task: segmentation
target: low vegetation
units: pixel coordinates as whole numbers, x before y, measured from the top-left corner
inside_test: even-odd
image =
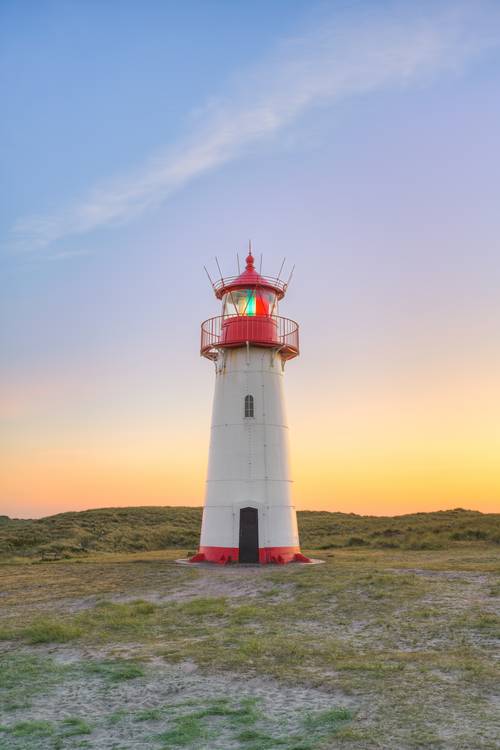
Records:
[[[23,557],[38,560],[54,560],[81,557],[98,552],[127,552],[160,550],[173,548],[195,550],[198,543],[201,520],[201,508],[175,507],[133,507],[127,508],[112,508],[66,513],[35,520],[13,519],[0,515],[0,560],[15,557]],[[299,511],[298,516],[302,545],[309,549],[326,550],[347,547],[420,550],[444,549],[461,544],[500,544],[500,514],[482,514],[477,511],[456,510],[391,517],[360,516],[352,514],[306,511]]]
[[[301,514],[304,549],[324,561],[324,565],[196,568],[174,563],[195,546],[149,550],[87,551],[45,561],[39,549],[4,558],[0,571],[0,749],[5,750],[70,750],[77,748],[136,750],[377,750],[381,748],[449,750],[497,750],[500,731],[497,708],[500,623],[500,546],[493,540],[498,517],[457,511],[387,519],[344,516],[345,526],[334,527],[335,514]],[[92,511],[96,516],[131,512],[151,518],[166,509]],[[381,546],[384,531],[398,527],[403,533],[397,546]],[[440,546],[410,545],[409,538],[440,538]],[[488,538],[453,538],[474,529],[488,532]],[[352,535],[367,543],[348,543]]]

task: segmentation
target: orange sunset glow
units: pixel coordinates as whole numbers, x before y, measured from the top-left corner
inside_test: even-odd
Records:
[[[65,511],[119,505],[203,505],[214,381],[213,364],[200,357],[200,323],[222,312],[203,267],[215,277],[236,275],[251,236],[256,265],[272,276],[296,266],[278,313],[300,324],[300,357],[286,363],[284,385],[290,432],[294,501],[297,508],[386,515],[462,507],[487,512],[500,511],[500,214],[498,208],[500,77],[489,5],[444,3],[439,14],[431,2],[424,13],[405,3],[394,17],[376,3],[312,11],[305,4],[285,15],[266,6],[233,29],[219,3],[214,28],[224,28],[222,46],[185,18],[190,30],[157,37],[153,23],[133,64],[117,36],[114,17],[108,17],[113,45],[75,55],[67,32],[51,33],[53,18],[47,14],[47,41],[38,35],[35,10],[31,32],[20,19],[4,41],[11,105],[3,119],[6,167],[0,301],[2,368],[0,375],[0,515],[38,517]],[[47,80],[57,95],[46,96]]]
[[[333,379],[332,388],[315,393],[310,380],[316,369],[298,360],[288,366],[291,383],[288,389],[295,502],[298,509],[336,510],[364,514],[387,515],[461,507],[497,512],[500,487],[498,460],[500,453],[500,407],[497,394],[497,379],[491,374],[473,382],[472,374],[450,381],[427,383],[417,380],[400,384],[378,382],[376,394],[368,390],[365,378],[353,383]],[[209,367],[199,369],[198,396],[185,410],[178,404],[167,404],[163,397],[161,413],[153,414],[150,401],[130,415],[101,404],[101,416],[94,425],[84,413],[69,421],[50,424],[47,415],[51,409],[72,409],[62,388],[41,408],[39,395],[35,395],[30,409],[18,399],[18,414],[39,410],[37,418],[31,417],[30,431],[22,430],[4,447],[2,475],[3,512],[10,515],[37,516],[95,507],[133,505],[202,505],[208,445],[212,373]],[[185,418],[181,430],[169,430],[171,422]]]

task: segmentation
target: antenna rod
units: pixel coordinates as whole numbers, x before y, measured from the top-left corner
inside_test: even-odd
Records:
[[[242,274],[241,273],[240,266],[240,262],[239,255],[237,252],[237,261],[238,271],[238,275]]]
[[[223,281],[223,275],[220,267],[219,262],[217,258],[217,256],[215,256],[215,260],[220,274],[220,277]]]
[[[259,273],[260,275],[262,271],[262,264],[263,256],[261,252],[260,256],[260,260]]]
[[[295,268],[295,264],[294,264],[290,273],[288,280],[286,284],[287,289],[289,285]]]
[[[203,267],[207,275],[212,286],[213,287],[214,287],[214,283],[205,265]]]
[[[285,263],[286,259],[286,257],[284,257],[280,268],[278,274],[276,278],[279,279]]]

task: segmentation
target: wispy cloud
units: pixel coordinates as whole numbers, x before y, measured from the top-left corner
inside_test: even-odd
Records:
[[[332,13],[299,36],[282,41],[271,56],[233,80],[228,94],[207,104],[198,115],[188,136],[147,161],[141,168],[94,187],[83,197],[54,214],[27,217],[19,220],[11,232],[15,248],[31,251],[40,250],[69,237],[128,221],[164,201],[195,178],[240,156],[253,144],[270,137],[291,124],[313,106],[332,106],[343,97],[365,93],[392,86],[406,86],[448,70],[459,69],[477,54],[500,42],[500,8],[498,3],[479,0],[441,2],[397,3],[390,0],[355,12]]]

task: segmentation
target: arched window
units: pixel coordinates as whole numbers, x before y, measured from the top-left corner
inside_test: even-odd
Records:
[[[254,417],[254,397],[251,395],[246,395],[244,401],[244,414],[245,418]]]

